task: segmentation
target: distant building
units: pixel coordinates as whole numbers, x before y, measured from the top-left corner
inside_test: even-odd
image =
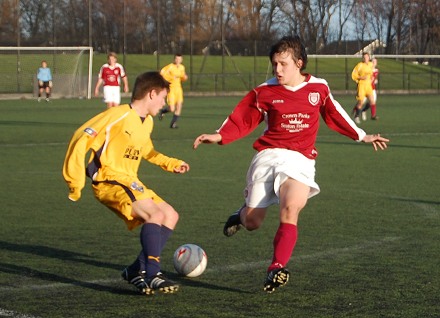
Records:
[[[371,54],[383,54],[385,49],[385,44],[380,41],[376,39],[376,40],[359,41],[357,40],[349,41],[333,42],[319,50],[318,54],[326,54],[330,55],[334,54],[347,55],[359,55],[363,52],[368,52]]]

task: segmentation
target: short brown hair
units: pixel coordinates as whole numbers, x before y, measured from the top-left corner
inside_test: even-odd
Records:
[[[270,52],[269,57],[272,62],[273,55],[285,52],[289,52],[292,54],[292,58],[296,61],[298,60],[302,60],[302,65],[301,70],[305,69],[307,65],[307,59],[308,61],[306,50],[299,36],[295,35],[296,36],[286,36],[282,37],[279,41],[272,46]]]
[[[117,59],[117,54],[116,53],[112,51],[113,52],[110,52],[108,53],[107,58],[114,57]]]
[[[146,72],[141,74],[136,78],[133,90],[132,95],[131,101],[140,100],[144,98],[147,94],[153,90],[159,92],[166,88],[169,92],[169,82],[164,79],[160,74],[160,73],[156,71]]]

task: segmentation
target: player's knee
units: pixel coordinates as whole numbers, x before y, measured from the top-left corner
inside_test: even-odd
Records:
[[[285,206],[281,209],[280,214],[280,218],[282,223],[289,223],[296,224],[300,213],[305,204],[292,203]]]
[[[258,230],[256,229],[260,228],[263,222],[263,219],[259,218],[255,217],[246,217],[244,221],[244,227],[249,231]]]
[[[165,215],[165,219],[166,219],[168,224],[176,225],[178,223],[179,219],[179,213],[173,209],[172,210],[166,213]]]
[[[143,220],[144,218],[145,223],[152,223],[161,224],[164,222],[165,218],[165,214],[160,210],[159,210],[143,215]]]

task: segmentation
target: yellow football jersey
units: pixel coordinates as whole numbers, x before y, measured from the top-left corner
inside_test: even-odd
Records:
[[[170,63],[161,69],[160,73],[170,84],[170,89],[172,89],[176,86],[180,86],[181,84],[182,79],[185,75],[185,69],[184,65],[180,64],[179,65],[172,63]]]
[[[153,129],[153,117],[147,116],[143,121],[131,106],[126,104],[111,108],[95,116],[76,130],[70,142],[65,158],[63,169],[63,175],[70,188],[79,191],[84,187],[86,174],[95,181],[117,180],[119,175],[123,178],[130,177],[136,179],[140,162],[143,158],[169,172],[173,172],[174,168],[181,166],[184,161],[169,157],[156,151],[151,140],[151,133]],[[86,155],[91,150],[91,155],[86,168]]]
[[[371,61],[367,63],[361,62],[360,62],[355,66],[352,72],[352,79],[357,83],[371,83],[371,79],[373,72],[373,64]],[[366,76],[366,78],[362,80],[358,78]]]

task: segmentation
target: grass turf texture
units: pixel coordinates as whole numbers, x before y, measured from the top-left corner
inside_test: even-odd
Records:
[[[191,171],[185,175],[169,174],[145,162],[140,167],[140,178],[179,211],[181,219],[162,256],[163,270],[182,285],[177,295],[158,295],[148,297],[136,294],[133,287],[120,279],[120,272],[140,251],[138,231],[128,232],[121,220],[94,199],[88,183],[79,202],[74,203],[67,200],[67,188],[62,179],[61,169],[68,140],[79,125],[106,107],[100,100],[55,100],[50,103],[20,100],[0,102],[0,156],[2,217],[0,236],[0,314],[24,317],[373,317],[439,317],[440,271],[438,253],[440,245],[440,202],[438,198],[440,168],[439,96],[379,96],[378,105],[379,121],[366,121],[360,126],[371,133],[379,132],[392,139],[388,151],[375,153],[370,145],[358,144],[322,126],[318,138],[317,180],[322,190],[320,195],[310,200],[300,217],[299,240],[289,267],[292,276],[288,285],[269,295],[262,291],[265,271],[271,259],[272,241],[278,222],[277,207],[272,207],[262,228],[254,232],[241,231],[231,239],[222,235],[223,222],[241,203],[246,170],[253,153],[251,144],[261,129],[244,139],[227,146],[203,145],[196,151],[192,150],[193,139],[201,133],[215,131],[239,98],[187,98],[179,130],[168,129],[170,115],[156,122],[153,137],[157,151],[184,159],[191,164]],[[204,248],[208,256],[208,267],[203,275],[194,279],[182,278],[173,273],[172,256],[175,249],[183,243],[195,243]],[[353,96],[336,96],[349,112],[354,104]]]

